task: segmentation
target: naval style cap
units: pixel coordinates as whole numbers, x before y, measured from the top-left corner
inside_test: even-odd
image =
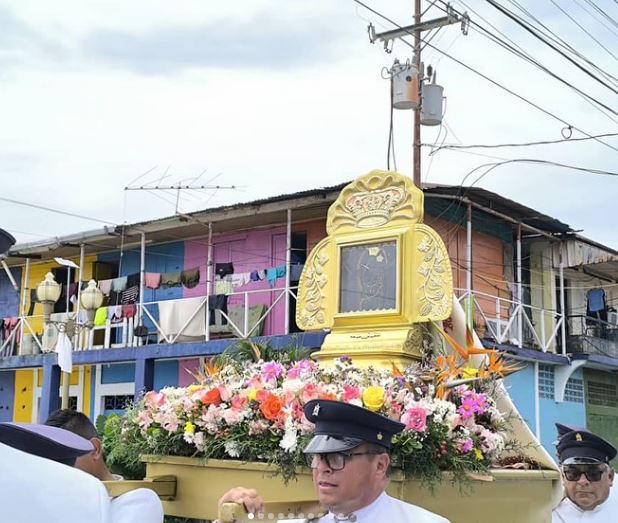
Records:
[[[390,449],[393,436],[404,429],[405,425],[358,406],[337,401],[329,400],[312,400],[305,405],[304,409],[305,417],[311,422],[315,424],[315,435],[303,451],[307,453],[321,453],[340,452],[354,448],[364,443],[371,443],[383,446],[386,450]]]
[[[564,465],[575,464],[584,464],[607,463],[615,457],[617,453],[616,448],[604,439],[589,431],[585,430],[575,430],[563,434],[558,441],[557,447],[557,451],[560,464]]]
[[[40,424],[7,422],[1,422],[0,427],[0,442],[22,451],[68,465],[73,466],[77,457],[84,455],[94,450],[94,446],[90,441],[67,430],[55,427]]]
[[[559,439],[566,434],[570,432],[579,431],[587,431],[587,429],[583,427],[579,426],[565,424],[559,423],[555,423],[558,435],[558,439]]]

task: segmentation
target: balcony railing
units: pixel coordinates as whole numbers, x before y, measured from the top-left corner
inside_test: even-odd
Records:
[[[572,315],[568,317],[568,351],[572,353],[577,353],[596,354],[606,356],[613,358],[618,358],[618,324],[611,323],[600,319],[584,315]]]
[[[73,337],[73,350],[84,350],[138,346],[150,343],[173,343],[191,341],[208,341],[214,338],[231,337],[241,339],[261,335],[288,334],[290,329],[289,303],[297,298],[297,287],[245,291],[227,295],[227,308],[214,303],[215,296],[205,296],[142,303],[137,309],[137,313],[132,318],[122,318],[116,323],[107,318],[104,325],[96,325],[90,329],[80,329]],[[18,317],[10,334],[0,346],[0,357],[50,351],[54,348],[58,330],[52,323],[47,325],[42,335],[32,325],[43,325],[43,316]],[[60,323],[75,319],[75,313],[52,314],[51,320]],[[145,326],[147,333],[136,331],[137,325]]]
[[[521,347],[530,347],[537,348],[545,352],[558,346],[562,347],[561,335],[564,316],[558,312],[537,307],[506,298],[475,291],[469,292],[464,289],[455,289],[456,294],[464,309],[469,311],[480,325],[486,328],[485,337],[492,339],[498,343],[508,343]]]

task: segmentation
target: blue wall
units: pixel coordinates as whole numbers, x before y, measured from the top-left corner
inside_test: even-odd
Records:
[[[540,427],[541,443],[551,456],[555,457],[555,442],[557,438],[555,424],[557,422],[584,427],[586,423],[586,413],[584,399],[580,402],[572,401],[557,402],[552,399],[541,397],[539,402],[540,414]],[[534,364],[527,364],[525,368],[506,378],[505,382],[510,395],[518,410],[534,433],[536,429],[535,413]],[[580,369],[573,373],[572,378],[583,380],[583,374]]]
[[[168,244],[147,247],[145,258],[145,271],[160,273],[182,271],[184,267],[184,242],[177,242]],[[160,288],[155,290],[144,288],[144,303],[172,299],[183,298],[183,286],[166,289]],[[136,273],[140,271],[140,250],[134,248],[123,253],[120,276]],[[104,253],[98,256],[98,261],[118,264],[120,260],[120,252]],[[148,310],[157,321],[159,317],[157,305],[145,305]],[[151,333],[156,330],[148,315],[144,315],[144,324]]]
[[[15,371],[0,371],[0,422],[13,421],[14,386],[15,378]]]
[[[155,362],[154,373],[154,384],[153,386],[154,390],[159,390],[164,387],[169,386],[178,386],[178,360],[160,360]]]
[[[0,269],[0,318],[16,316],[19,314],[19,309],[20,293],[14,289],[9,279],[4,270]],[[10,270],[18,285],[20,285],[21,279],[21,267],[12,267]],[[29,303],[29,297],[26,302]]]

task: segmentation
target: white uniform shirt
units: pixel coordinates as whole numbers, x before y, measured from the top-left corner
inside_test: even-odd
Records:
[[[86,473],[69,466],[23,452],[0,443],[0,518],[3,522],[18,523],[31,523],[41,521],[48,523],[111,523],[111,507],[107,491],[100,481]]]
[[[447,519],[417,506],[406,503],[390,496],[384,492],[372,503],[372,504],[353,513],[356,517],[355,523],[374,523],[378,522],[399,523],[450,523]],[[311,520],[319,523],[334,523],[335,519],[333,514],[330,513],[317,520]],[[306,520],[293,520],[296,521],[308,521]],[[281,523],[292,523],[291,521]]]
[[[157,494],[149,489],[141,488],[130,491],[111,500],[112,523],[163,523],[164,516],[161,502]]]
[[[552,523],[576,523],[580,522],[593,523],[612,523],[616,521],[618,509],[618,500],[613,499],[610,490],[610,496],[607,500],[591,510],[583,510],[580,508],[569,499],[565,497],[552,512]]]

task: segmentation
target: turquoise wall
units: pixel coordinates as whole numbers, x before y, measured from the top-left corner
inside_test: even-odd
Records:
[[[586,423],[586,413],[583,395],[581,401],[571,401],[557,402],[553,399],[541,397],[539,401],[540,417],[540,429],[541,443],[551,456],[555,458],[555,447],[556,435],[555,422],[585,427]],[[534,364],[527,364],[525,368],[506,378],[505,382],[510,395],[518,410],[532,431],[536,432],[535,410]],[[572,379],[583,380],[583,375],[580,369],[572,374]],[[549,381],[545,381],[544,394],[551,395],[551,387]]]

